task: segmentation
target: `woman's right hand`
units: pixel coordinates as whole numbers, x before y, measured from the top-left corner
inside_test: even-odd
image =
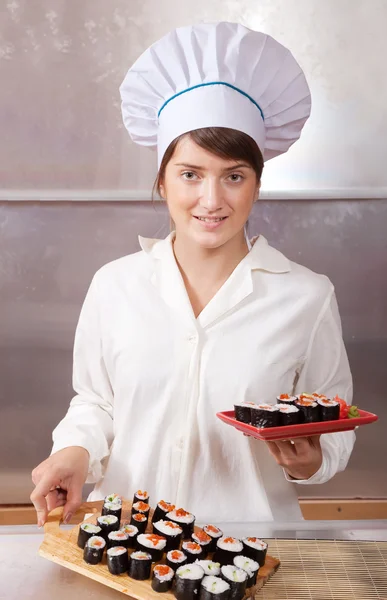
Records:
[[[30,498],[36,509],[39,528],[45,523],[49,512],[58,506],[64,506],[63,517],[64,523],[68,523],[82,502],[82,489],[87,477],[89,462],[89,454],[86,449],[78,446],[71,446],[57,452],[41,463],[32,471],[32,480],[36,487],[32,493]]]

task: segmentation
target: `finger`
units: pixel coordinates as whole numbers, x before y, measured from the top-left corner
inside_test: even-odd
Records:
[[[67,494],[64,490],[59,489],[55,489],[48,494],[46,498],[47,506],[49,513],[56,508],[61,507],[59,506],[64,506],[66,502]]]
[[[31,494],[30,498],[36,510],[37,514],[38,526],[41,527],[46,522],[48,511],[46,496],[49,494],[53,484],[52,473],[48,473],[42,477]]]
[[[82,494],[83,482],[74,479],[71,483],[67,491],[67,500],[64,507],[63,514],[64,518],[63,521],[67,524],[71,519],[73,515],[78,509],[82,502]]]
[[[278,462],[280,460],[281,456],[281,452],[276,442],[271,441],[267,441],[265,442],[270,452]]]
[[[287,457],[296,455],[296,450],[295,443],[293,443],[289,440],[282,440],[276,442],[279,450],[282,455]]]

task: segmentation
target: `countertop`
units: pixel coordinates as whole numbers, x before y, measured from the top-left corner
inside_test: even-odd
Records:
[[[35,526],[17,526],[13,527],[0,527],[0,600],[23,600],[27,599],[40,600],[67,600],[74,598],[104,600],[124,598],[121,594],[72,571],[46,560],[38,555],[38,549],[43,539],[43,532]],[[305,521],[293,523],[237,523],[217,524],[229,534],[240,537],[255,534],[263,538],[359,540],[378,541],[387,541],[387,521]]]

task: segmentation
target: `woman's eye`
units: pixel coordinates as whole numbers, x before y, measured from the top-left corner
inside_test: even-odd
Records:
[[[184,172],[182,175],[184,179],[191,181],[192,179],[193,181],[196,176],[195,173],[191,172]]]

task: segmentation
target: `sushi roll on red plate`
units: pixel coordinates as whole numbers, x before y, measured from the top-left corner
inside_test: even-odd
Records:
[[[242,555],[240,555],[234,558],[234,566],[245,571],[248,575],[247,584],[247,588],[253,587],[256,584],[258,572],[260,567],[258,563],[252,559]]]
[[[226,581],[216,576],[205,576],[201,583],[201,586],[199,600],[229,600],[230,596],[230,584]]]
[[[337,401],[326,398],[317,398],[317,402],[320,408],[320,420],[324,422],[334,420],[338,420],[340,415],[340,405]]]
[[[178,568],[175,577],[175,586],[174,593],[176,600],[197,600],[199,596],[199,592],[204,573],[202,568],[196,564],[188,564]]]
[[[277,404],[276,406],[278,409],[280,416],[280,426],[285,426],[297,424],[300,422],[301,414],[299,409],[297,406],[284,404]]]
[[[188,539],[191,537],[194,530],[195,516],[181,508],[167,513],[166,519],[171,521],[177,524],[182,528],[183,532],[183,539]]]
[[[288,394],[282,394],[276,397],[276,399],[278,404],[281,404],[294,405],[295,401],[297,400],[297,397],[296,396],[292,396]]]
[[[128,572],[129,562],[128,553],[126,548],[122,546],[116,546],[108,549],[107,552],[107,565],[110,573],[114,575],[119,575]]]
[[[136,551],[131,554],[129,561],[129,566],[128,573],[130,578],[137,580],[146,580],[150,578],[151,572],[152,558],[149,553],[140,551]]]
[[[145,533],[145,532],[147,525],[148,520],[146,515],[142,513],[136,513],[131,515],[130,525],[134,525],[137,528],[139,533]]]
[[[230,594],[228,598],[231,600],[243,600],[247,586],[248,574],[243,570],[238,568],[233,565],[225,565],[221,567],[221,576],[230,586]]]
[[[149,504],[149,495],[147,491],[138,490],[134,495],[132,504],[134,504],[138,502],[143,502]]]
[[[174,549],[178,549],[180,545],[181,540],[183,531],[181,527],[175,523],[171,521],[161,520],[153,523],[153,533],[165,537],[167,541],[165,551],[167,552]]]
[[[100,536],[102,531],[100,526],[90,523],[81,523],[79,530],[77,545],[82,549],[84,549],[86,543],[91,537],[96,536]]]
[[[275,427],[279,426],[280,422],[280,415],[278,409],[276,405],[266,404],[263,403],[251,408],[251,424],[256,427],[261,428]]]
[[[127,524],[126,524],[120,530],[128,535],[128,548],[135,548],[136,539],[139,533],[139,531],[137,527],[133,525]]]
[[[222,565],[232,565],[235,557],[242,553],[243,549],[243,545],[241,541],[235,538],[231,537],[221,537],[217,542],[217,547],[213,559],[214,561],[219,563]]]
[[[305,394],[301,394],[296,400],[295,405],[300,411],[300,422],[305,423],[318,422],[320,419],[320,413],[319,406],[313,396]]]
[[[266,556],[268,547],[267,543],[260,539],[255,537],[247,537],[242,539],[243,549],[243,556],[245,556],[252,559],[258,563],[261,568],[265,563]]]
[[[175,573],[169,566],[165,565],[156,565],[153,570],[153,573],[151,586],[154,591],[158,593],[163,593],[167,592],[171,589]]]
[[[210,549],[212,542],[212,538],[203,530],[202,529],[195,531],[192,535],[192,540],[197,543],[202,547],[203,553],[203,560],[207,556],[210,551]]]
[[[166,515],[171,512],[175,509],[175,505],[169,503],[164,501],[165,500],[161,500],[157,505],[154,511],[152,519],[152,523],[161,520],[167,520]]]
[[[180,566],[187,564],[187,557],[183,551],[179,550],[172,550],[167,553],[166,558],[166,564],[172,568],[175,572]]]
[[[210,536],[212,540],[209,548],[208,549],[209,552],[215,552],[216,548],[217,540],[223,537],[223,532],[217,527],[211,524],[210,524],[203,526],[203,531]]]
[[[150,554],[152,558],[152,562],[157,562],[161,560],[164,551],[167,543],[165,537],[160,536],[155,534],[140,534],[137,538],[136,545],[136,549]]]
[[[248,424],[252,423],[251,422],[251,408],[255,406],[255,403],[251,402],[242,402],[234,405],[234,409],[235,419],[239,421]]]
[[[84,561],[89,564],[95,565],[100,563],[102,560],[104,551],[106,546],[106,542],[104,538],[100,536],[92,536],[86,543],[84,549]]]
[[[186,554],[188,563],[193,563],[197,560],[200,560],[206,557],[202,547],[198,543],[191,541],[185,541],[182,545],[182,551]]]

